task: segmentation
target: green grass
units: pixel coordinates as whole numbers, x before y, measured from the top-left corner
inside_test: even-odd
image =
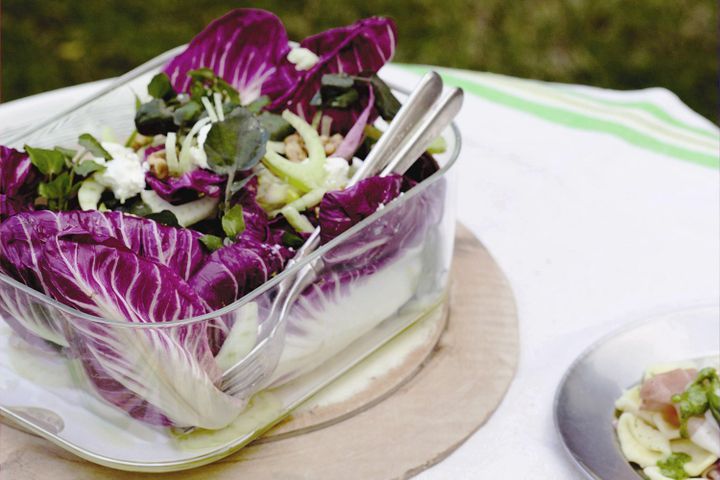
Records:
[[[657,86],[667,87],[698,112],[717,122],[718,95],[717,28],[718,7],[716,0],[380,0],[326,1],[271,0],[254,2],[252,6],[273,10],[283,19],[292,38],[299,39],[312,33],[376,14],[393,16],[399,27],[399,42],[396,60],[489,71],[516,76],[621,89],[633,89]],[[120,74],[163,51],[187,41],[212,19],[247,3],[223,0],[172,1],[168,0],[107,0],[103,1],[57,0],[6,0],[2,2],[2,99],[8,100],[51,89]]]

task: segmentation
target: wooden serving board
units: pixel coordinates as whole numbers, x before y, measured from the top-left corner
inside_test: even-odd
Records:
[[[502,272],[484,247],[466,228],[458,226],[450,296],[449,318],[443,312],[413,327],[298,408],[291,417],[266,434],[263,438],[234,455],[195,470],[165,474],[143,474],[111,470],[82,460],[46,441],[0,424],[0,480],[22,479],[29,480],[52,478],[56,480],[168,478],[188,480],[221,479],[385,479],[408,478],[445,458],[486,421],[500,403],[514,375],[518,354],[518,325],[513,295]],[[380,367],[391,364],[392,368],[382,371]]]

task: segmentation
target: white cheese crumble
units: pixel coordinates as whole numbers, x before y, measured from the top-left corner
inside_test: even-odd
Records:
[[[301,71],[308,70],[314,66],[319,61],[319,57],[314,53],[308,49],[301,47],[296,47],[291,49],[287,56],[287,60],[295,65],[296,70]]]
[[[101,185],[107,188],[111,189],[116,199],[123,203],[128,199],[140,193],[145,187],[145,173],[148,167],[142,163],[140,157],[131,149],[119,144],[111,142],[102,142],[101,145],[110,155],[112,159],[108,161],[102,158],[94,158],[95,162],[105,165],[105,170],[94,175],[94,180]]]
[[[335,190],[342,189],[347,184],[348,180],[350,167],[347,161],[341,157],[328,157],[325,162],[324,168],[327,174],[324,183],[325,188],[328,190]]]

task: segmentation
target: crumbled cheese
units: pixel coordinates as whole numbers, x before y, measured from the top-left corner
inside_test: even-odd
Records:
[[[350,166],[345,158],[339,157],[328,157],[325,162],[324,167],[327,174],[324,183],[327,190],[335,190],[343,188],[347,184],[348,180]]]
[[[142,163],[140,158],[132,149],[124,147],[123,145],[111,142],[102,142],[102,147],[111,155],[112,159],[107,161],[101,158],[96,158],[93,160],[106,166],[105,170],[94,175],[94,180],[101,185],[107,188],[111,189],[116,199],[123,203],[128,199],[140,193],[145,187],[145,173],[148,166]]]
[[[300,47],[296,47],[291,49],[287,56],[287,60],[295,65],[296,70],[301,71],[308,70],[314,66],[319,60],[318,56],[307,48]]]
[[[197,136],[197,144],[189,147],[189,151],[192,162],[194,164],[201,168],[208,169],[207,156],[204,150],[204,145],[209,131],[212,127],[212,123],[208,123],[199,129]]]

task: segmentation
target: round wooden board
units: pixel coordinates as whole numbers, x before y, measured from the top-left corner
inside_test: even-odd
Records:
[[[236,454],[210,465],[193,470],[160,475],[115,471],[82,460],[43,440],[0,424],[0,480],[20,479],[29,480],[51,478],[57,480],[162,478],[187,480],[214,479],[385,479],[408,478],[445,458],[486,421],[500,403],[514,375],[518,354],[518,325],[513,295],[502,272],[484,247],[466,228],[459,226],[456,239],[450,299],[450,316],[447,327],[436,346],[421,354],[429,343],[417,348],[413,361],[404,362],[401,369],[375,393],[361,392],[346,401],[313,411],[312,405],[288,423],[279,425],[274,441],[263,441],[249,446]],[[362,398],[370,402],[370,408],[363,408],[357,401]],[[300,429],[313,431],[299,435],[288,435]],[[347,418],[349,412],[358,413]]]

